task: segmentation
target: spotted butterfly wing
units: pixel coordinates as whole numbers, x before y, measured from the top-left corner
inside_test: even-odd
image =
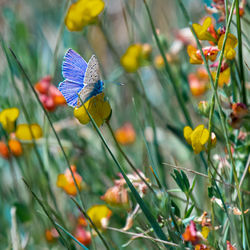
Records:
[[[103,83],[100,79],[100,70],[98,61],[95,55],[92,55],[92,56],[89,61],[88,64],[84,78],[84,86],[82,90],[79,93],[80,99],[79,97],[77,101],[77,105],[79,108],[82,104],[82,102],[84,103],[90,99],[92,97],[102,92],[103,87]]]

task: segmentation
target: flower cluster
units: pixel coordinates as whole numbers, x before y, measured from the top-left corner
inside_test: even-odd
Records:
[[[213,19],[210,17],[206,17],[202,24],[198,24],[194,23],[193,28],[199,40],[203,41],[207,41],[213,45],[201,48],[207,61],[213,62],[217,59],[218,52],[222,50],[223,42],[225,38],[225,29],[221,29],[215,30],[214,25]],[[218,81],[218,85],[222,88],[224,84],[228,84],[230,80],[230,69],[226,61],[235,59],[236,53],[235,49],[238,42],[236,37],[233,34],[229,33],[226,40],[225,45],[223,62],[221,67]],[[187,52],[190,58],[190,64],[204,64],[203,59],[200,51],[192,45],[187,46]],[[218,65],[218,61],[210,65],[211,69],[213,69],[211,73],[214,80],[215,80]]]
[[[74,3],[72,3],[68,10],[65,20],[65,23],[67,27],[70,31],[80,31],[86,26],[95,22],[96,22],[98,16],[103,10],[105,6],[105,4],[103,0],[79,0]]]
[[[128,47],[126,51],[121,58],[120,61],[121,64],[126,71],[130,73],[136,72],[139,68],[140,67],[145,65],[151,54],[152,49],[150,45],[148,44],[144,44],[136,43],[138,44],[133,44]]]
[[[65,99],[59,90],[52,84],[51,80],[52,80],[51,76],[45,76],[47,77],[43,77],[39,82],[35,84],[35,88],[39,96],[39,98],[43,105],[45,109],[49,111],[53,111],[55,110],[57,106],[65,105],[66,103]]]
[[[232,105],[231,103],[231,108],[230,119],[229,124],[235,129],[239,129],[242,125],[244,121],[244,120],[250,113],[247,107],[244,103],[233,103]]]
[[[22,155],[23,151],[23,148],[20,142],[21,141],[36,139],[38,139],[42,137],[42,131],[41,127],[37,124],[16,124],[17,120],[19,116],[19,109],[18,109],[14,107],[13,108],[9,108],[5,109],[0,112],[0,123],[5,132],[6,136],[7,143],[3,142],[3,138],[0,138],[0,156],[6,159],[9,159],[12,155],[17,157]]]
[[[76,239],[84,245],[86,246],[90,245],[92,240],[91,238],[91,234],[90,232],[86,230],[87,225],[88,225],[86,220],[83,216],[79,216],[77,222],[76,228],[73,235],[74,235]]]

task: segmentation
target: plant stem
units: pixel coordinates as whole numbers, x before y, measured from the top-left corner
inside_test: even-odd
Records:
[[[236,0],[236,17],[237,27],[238,45],[238,57],[240,69],[240,76],[242,91],[242,102],[246,105],[248,105],[247,100],[246,88],[245,83],[244,69],[243,62],[242,45],[241,23],[239,11],[239,0]]]

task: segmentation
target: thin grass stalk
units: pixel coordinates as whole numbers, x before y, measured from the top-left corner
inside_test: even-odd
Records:
[[[236,0],[234,0],[232,4],[228,22],[227,23],[226,31],[221,52],[219,59],[219,64],[217,69],[215,83],[214,83],[209,67],[208,62],[207,62],[200,43],[198,38],[193,28],[188,14],[183,3],[182,4],[182,0],[178,0],[180,4],[180,6],[184,14],[184,15],[189,23],[190,28],[196,40],[197,45],[199,50],[200,50],[202,58],[205,64],[206,69],[208,73],[212,88],[213,92],[212,102],[212,106],[211,109],[214,110],[215,103],[215,99],[216,100],[218,107],[221,125],[222,126],[228,152],[229,156],[232,166],[234,179],[236,184],[237,195],[239,200],[240,206],[241,211],[244,211],[243,204],[239,187],[239,181],[237,175],[236,168],[232,154],[227,130],[225,121],[222,109],[218,95],[217,90],[219,75],[225,48],[226,42],[227,37],[229,33],[229,29],[234,9],[236,2]],[[241,214],[243,215],[241,215],[245,229],[246,233],[247,232],[247,228],[246,219],[244,213]],[[249,248],[250,246],[250,241],[249,236],[250,235],[246,234],[246,238],[248,243]],[[210,126],[210,131],[209,136],[211,136],[211,128]],[[212,122],[208,123],[212,126]],[[212,119],[212,114],[211,112],[211,118],[209,119]],[[210,141],[209,139],[209,143],[211,143]]]
[[[96,124],[94,120],[85,106],[85,105],[81,99],[82,98],[78,95],[81,102],[84,108],[90,119],[93,126],[104,145],[107,150],[109,153],[115,164],[118,168],[126,182],[136,200],[140,206],[141,209],[151,225],[155,232],[158,237],[162,240],[167,240],[166,236],[156,220],[145,203],[127,176],[122,167],[112,152],[107,143],[101,132]]]
[[[43,203],[33,191],[30,186],[24,178],[22,178],[23,181],[26,186],[32,195],[39,204],[51,222],[53,224],[59,235],[62,240],[62,241],[69,250],[70,248],[68,246],[67,242],[61,233],[52,217],[51,217],[49,213],[45,207]]]
[[[47,111],[43,106],[32,84],[30,79],[24,69],[22,65],[11,48],[10,49],[10,50],[20,69],[25,78],[26,78],[29,85],[36,98],[48,120],[51,127],[64,157],[67,164],[68,169],[69,169],[74,182],[75,188],[76,186],[78,196],[80,199],[83,210],[85,210],[85,206],[78,186],[74,175],[72,170],[70,164],[69,160],[64,150],[60,139],[55,129]],[[107,245],[104,239],[104,242],[102,237],[101,241],[102,240],[104,245]]]
[[[178,82],[173,73],[166,58],[163,47],[162,46],[158,36],[156,30],[150,11],[147,3],[146,0],[143,0],[149,19],[150,23],[153,33],[155,39],[159,50],[162,57],[164,61],[164,66],[167,73],[170,79],[170,81],[172,85],[179,104],[180,106],[187,123],[191,128],[192,126],[192,122],[190,116],[186,107],[182,96],[178,88]]]
[[[129,158],[123,150],[120,145],[116,138],[113,130],[111,126],[109,121],[106,121],[106,124],[115,143],[117,148],[129,165],[132,169],[140,178],[147,186],[152,192],[155,196],[156,194],[155,192],[149,184],[140,173]]]
[[[80,246],[84,249],[87,250],[89,249],[80,242],[71,234],[69,232],[56,222],[55,223],[57,226],[59,228],[73,240]]]
[[[239,0],[236,0],[236,19],[237,27],[238,45],[238,58],[240,70],[240,78],[242,90],[242,102],[246,105],[248,105],[247,100],[246,88],[245,84],[244,67],[243,62],[242,45],[242,40],[241,21],[239,11]]]

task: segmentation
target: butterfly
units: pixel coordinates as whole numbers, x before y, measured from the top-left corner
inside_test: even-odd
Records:
[[[64,97],[68,105],[74,107],[80,107],[83,103],[87,102],[91,98],[99,94],[103,91],[103,87],[104,83],[100,80],[100,70],[98,61],[95,55],[92,55],[88,63],[77,53],[73,49],[69,49],[65,54],[62,66],[62,74],[65,80],[59,84],[58,88]]]

